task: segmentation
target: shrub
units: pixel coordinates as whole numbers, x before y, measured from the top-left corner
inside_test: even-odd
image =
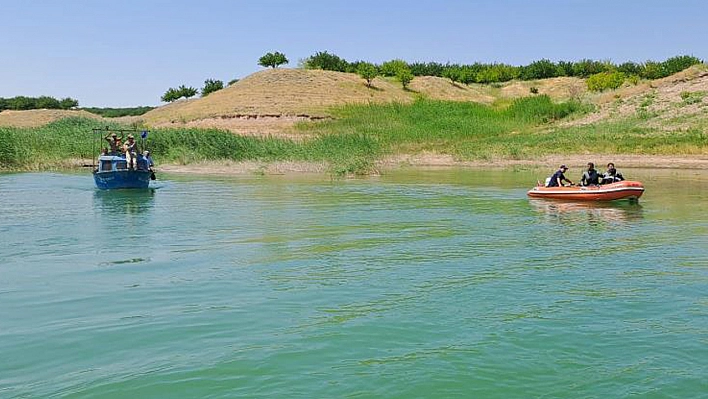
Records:
[[[582,105],[575,101],[570,101],[558,104],[553,103],[548,95],[539,95],[539,96],[516,98],[506,110],[505,113],[517,119],[535,123],[544,123],[563,118],[571,114],[582,110]]]
[[[603,72],[595,74],[591,76],[587,79],[587,84],[588,90],[593,91],[602,91],[610,89],[616,89],[620,87],[624,82],[626,78],[625,74],[621,72],[616,71],[612,72]]]
[[[705,91],[701,91],[693,92],[684,91],[680,93],[680,96],[683,101],[683,105],[687,105],[694,104],[702,102],[703,98],[705,97],[706,93]]]

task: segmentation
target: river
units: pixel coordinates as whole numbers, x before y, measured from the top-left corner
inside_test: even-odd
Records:
[[[623,170],[624,176],[643,181],[648,189],[638,204],[622,203],[599,205],[528,200],[524,192],[544,175],[536,170],[438,170],[391,171],[380,177],[334,180],[326,176],[205,176],[159,175],[154,189],[142,191],[97,191],[90,175],[75,173],[34,173],[0,174],[0,398],[470,398],[695,398],[708,396],[708,172],[684,170]]]

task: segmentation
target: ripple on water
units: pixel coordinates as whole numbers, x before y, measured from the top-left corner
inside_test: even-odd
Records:
[[[97,192],[89,176],[52,174],[0,175],[0,355],[0,397],[287,397],[296,394],[309,397],[611,397],[624,396],[699,397],[705,390],[704,376],[708,374],[708,305],[704,297],[708,284],[706,223],[708,210],[697,202],[688,207],[683,200],[704,198],[704,177],[692,183],[654,176],[642,204],[597,205],[538,202],[525,199],[525,187],[537,178],[532,172],[440,172],[365,180],[336,181],[283,177],[175,178],[148,192]],[[671,184],[694,185],[683,191],[670,188]]]

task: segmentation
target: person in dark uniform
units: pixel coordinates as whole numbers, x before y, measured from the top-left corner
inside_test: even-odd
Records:
[[[595,185],[599,185],[601,177],[598,171],[594,167],[594,163],[590,161],[587,165],[587,170],[583,174],[580,181],[580,185],[584,186]]]
[[[564,174],[568,169],[566,165],[561,165],[557,171],[552,175],[548,184],[547,187],[556,187],[563,186],[563,180],[571,184],[575,184],[571,180],[567,179]]]
[[[625,180],[624,176],[620,172],[616,170],[614,163],[610,162],[607,166],[607,170],[602,177],[602,184],[609,184]]]

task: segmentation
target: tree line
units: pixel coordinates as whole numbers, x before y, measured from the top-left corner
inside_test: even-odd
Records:
[[[60,100],[49,96],[32,97],[20,96],[9,98],[4,98],[0,97],[0,111],[5,110],[21,110],[44,109],[72,109],[78,107],[79,103],[77,100],[68,97]]]
[[[316,69],[341,72],[356,73],[366,80],[369,87],[377,76],[394,77],[400,81],[405,90],[415,76],[432,76],[450,79],[453,83],[468,84],[475,83],[488,84],[501,83],[513,80],[533,80],[560,77],[574,77],[585,78],[589,91],[599,91],[618,88],[626,82],[636,83],[641,79],[656,79],[669,76],[703,61],[696,57],[687,55],[675,56],[660,62],[650,60],[642,63],[629,61],[619,64],[608,61],[585,59],[578,61],[562,61],[554,62],[548,59],[543,59],[520,66],[501,63],[445,64],[434,62],[417,62],[409,63],[400,59],[395,59],[378,64],[362,61],[350,62],[343,58],[321,50],[301,61],[301,66],[306,69]],[[183,85],[176,88],[170,88],[160,99],[165,102],[172,102],[181,98],[190,98],[201,92],[202,97],[225,87],[221,80],[207,79],[204,86],[201,90]],[[289,62],[286,56],[279,52],[269,52],[259,58],[258,64],[264,67],[276,68]],[[235,79],[228,83],[232,84],[239,80]]]
[[[390,60],[379,65],[363,61],[350,62],[334,54],[323,51],[306,58],[302,64],[304,68],[356,73],[360,74],[370,83],[370,79],[363,75],[362,71],[369,70],[368,75],[383,76],[401,76],[402,71],[407,71],[413,76],[432,76],[448,78],[454,83],[468,84],[473,83],[481,83],[485,84],[506,82],[512,80],[532,80],[559,77],[568,77],[593,78],[588,83],[589,90],[601,90],[618,87],[627,80],[656,79],[672,75],[696,64],[703,63],[698,57],[682,55],[669,58],[662,62],[650,61],[639,63],[630,61],[618,64],[607,61],[600,61],[585,59],[578,61],[562,61],[554,62],[547,59],[542,59],[523,66],[517,66],[501,63],[445,64],[434,62],[417,62],[411,63],[398,59]]]
[[[175,88],[170,88],[165,92],[161,98],[161,101],[166,102],[173,102],[182,98],[188,99],[195,96],[199,93],[204,97],[214,92],[224,88],[224,84],[222,80],[208,79],[204,83],[204,87],[200,90],[190,86],[181,85]],[[289,61],[284,54],[276,51],[267,53],[259,59],[258,64],[264,67],[276,68],[281,65],[289,63]],[[236,83],[239,79],[234,79],[228,82],[229,85]]]

